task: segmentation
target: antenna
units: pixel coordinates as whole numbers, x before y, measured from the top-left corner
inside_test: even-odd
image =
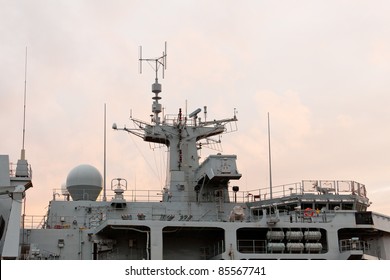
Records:
[[[152,86],[152,92],[156,95],[152,99],[154,100],[152,106],[152,111],[154,115],[151,115],[152,119],[152,123],[153,122],[157,124],[160,124],[160,119],[159,114],[162,110],[162,106],[158,101],[162,98],[157,95],[162,91],[161,84],[158,83],[158,72],[161,66],[162,68],[162,77],[164,80],[164,73],[166,68],[167,62],[167,42],[165,42],[165,47],[164,51],[160,57],[154,58],[142,58],[142,46],[139,47],[139,59],[140,67],[139,65],[140,75],[142,72],[142,63],[147,62],[152,67],[155,72],[155,82]]]
[[[162,56],[155,58],[143,58],[142,55],[142,46],[139,47],[139,70],[141,75],[142,73],[142,63],[146,61],[152,67],[156,74],[155,78],[157,82],[158,78],[158,72],[161,66],[162,68],[162,77],[164,80],[164,73],[167,68],[167,42],[165,42],[164,50],[162,54]]]
[[[190,114],[189,117],[190,118],[195,118],[193,117],[197,118],[197,113],[198,115],[201,111],[201,109],[199,108],[197,109]]]
[[[27,48],[26,46],[25,63],[25,73],[24,90],[23,121],[23,136],[22,143],[21,156],[17,163],[15,174],[16,177],[31,177],[31,171],[28,164],[27,160],[25,158],[25,136],[26,116],[26,99],[27,79]]]
[[[139,71],[141,75],[142,73],[142,46],[139,46]]]
[[[271,154],[271,150],[270,133],[270,120],[269,111],[267,115],[268,117],[268,139],[269,161],[269,173],[270,179],[269,177],[270,183],[270,197],[272,200],[272,173]]]
[[[27,47],[26,45],[25,60],[25,71],[24,90],[24,95],[23,120],[23,131],[22,142],[21,159],[24,160],[25,158],[25,132],[26,114],[26,97],[27,79]]]
[[[106,192],[106,103],[104,103],[104,148],[103,146],[104,152],[104,160],[103,158],[104,163],[104,167],[103,186],[103,201],[107,201]]]
[[[166,60],[167,54],[167,43],[165,40],[165,51],[163,53],[163,71],[162,76],[164,80],[164,75],[165,71],[167,68],[167,58]]]

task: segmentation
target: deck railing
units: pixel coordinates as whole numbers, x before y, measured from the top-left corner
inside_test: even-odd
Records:
[[[266,253],[267,251],[267,241],[265,240],[237,240],[237,244],[238,250],[240,253],[244,253],[255,254]]]
[[[10,163],[9,166],[9,173],[10,177],[16,177],[16,172],[17,164],[13,163]],[[27,177],[31,178],[32,176],[32,169],[30,164],[27,164]]]
[[[349,195],[347,194],[357,195],[362,197],[366,197],[366,190],[365,185],[354,181],[338,180],[304,180],[301,182],[272,186],[272,199],[274,199],[289,196],[309,194],[333,194],[342,195],[342,194]],[[271,199],[270,191],[269,187],[266,188],[261,188],[248,191],[247,190],[247,194],[249,201],[257,201]]]
[[[295,196],[307,194],[346,194],[357,195],[361,197],[366,197],[366,190],[364,185],[353,181],[342,181],[320,180],[305,180],[300,182],[275,186],[272,189],[272,199],[275,199],[290,196]],[[246,203],[266,200],[271,199],[269,188],[265,187],[246,191],[241,191],[235,192],[230,190],[224,195],[226,202]],[[163,194],[163,190],[134,190],[130,189],[124,192],[124,199],[128,202],[158,202],[162,201]],[[62,200],[70,199],[69,193],[61,189],[53,189],[53,200],[56,200],[62,196]],[[217,198],[216,193],[208,194],[199,198],[199,202],[212,202],[221,197],[220,190],[216,190],[219,194]],[[114,197],[114,194],[110,195],[107,195],[107,201],[111,201]],[[187,197],[193,196],[193,194],[187,191]],[[103,198],[101,194],[98,199],[102,202]],[[184,195],[185,200],[186,195]]]
[[[276,186],[273,187],[273,199],[285,197],[294,197],[305,194],[329,194],[352,194],[364,197],[366,194],[365,185],[352,181],[309,180],[305,180],[301,182]],[[270,199],[269,192],[269,188],[260,188],[255,190],[234,192],[229,191],[221,196],[220,191],[218,196],[212,193],[201,198],[199,202],[221,202],[248,203]],[[124,199],[128,202],[162,202],[163,190],[130,190],[124,191]],[[45,216],[25,216],[21,218],[24,228],[41,228],[45,226]],[[53,193],[53,200],[70,200],[69,193],[61,189],[55,189]],[[114,197],[113,194],[107,196],[107,201],[111,201]],[[104,197],[100,196],[97,201],[102,201]],[[285,215],[286,219],[289,219],[289,216]],[[325,222],[321,219],[315,219],[323,222]],[[295,222],[295,216],[294,218],[292,222]],[[54,221],[48,221],[52,224]],[[304,213],[300,216],[304,217]],[[328,215],[326,219],[330,218]],[[253,216],[252,218],[256,220]]]
[[[379,250],[376,246],[372,246],[372,244],[368,242],[363,240],[359,240],[358,238],[351,238],[349,239],[343,239],[339,241],[339,246],[340,252],[351,251],[361,251],[365,254],[371,255],[374,256],[379,256]]]
[[[22,223],[21,227],[27,229],[36,229],[44,227],[45,220],[46,216],[39,215],[22,215],[21,223]]]

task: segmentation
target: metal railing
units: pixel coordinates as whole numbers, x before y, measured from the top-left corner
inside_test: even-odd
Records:
[[[279,185],[272,188],[272,199],[274,199],[291,196],[309,194],[348,194],[357,195],[362,197],[366,197],[366,192],[365,185],[352,181],[310,180],[304,180],[301,182]],[[221,195],[226,198],[224,202],[247,203],[271,199],[269,187],[265,187],[246,191],[241,191],[235,192],[231,190],[227,191],[222,191],[227,195]],[[124,199],[128,202],[160,202],[163,198],[163,190],[131,190],[131,189],[124,192]],[[66,190],[60,189],[53,189],[53,200],[55,200],[62,195],[64,200],[69,200],[69,194]],[[199,202],[216,202],[216,193],[211,192],[201,197],[199,195]],[[185,192],[183,199],[193,197],[193,192]],[[107,201],[111,201],[115,194],[107,195]],[[103,198],[101,194],[98,198],[101,202]],[[222,190],[215,190],[220,193]],[[219,193],[218,198],[222,197]]]
[[[36,229],[43,228],[45,224],[45,222],[46,216],[40,215],[41,216],[35,215],[22,215],[21,224],[22,222],[22,227],[24,227],[26,229]]]
[[[279,198],[289,196],[311,194],[348,194],[357,195],[361,197],[366,197],[367,193],[366,190],[365,185],[354,181],[338,180],[304,180],[301,182],[272,186],[272,199]],[[247,202],[251,202],[265,200],[270,199],[270,191],[269,187],[250,190],[246,192]]]
[[[349,239],[344,239],[339,241],[339,244],[340,252],[349,251],[360,250],[364,252],[371,252],[376,251],[371,248],[371,244],[365,241],[357,239],[358,238],[351,238]]]
[[[10,163],[9,166],[9,174],[11,178],[14,177],[16,177],[16,172],[17,164],[13,163]],[[28,172],[27,176],[28,178],[32,178],[32,169],[30,164],[27,164],[27,172]]]
[[[237,240],[237,248],[240,253],[248,253],[252,254],[261,253],[266,253],[267,251],[267,241],[265,240]]]
[[[364,254],[373,256],[379,258],[380,254],[380,247],[374,246],[369,242],[360,239],[356,237],[353,237],[349,239],[343,239],[339,241],[339,246],[340,252],[353,251],[362,251]]]

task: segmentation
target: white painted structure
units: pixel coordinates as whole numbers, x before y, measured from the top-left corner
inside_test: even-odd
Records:
[[[99,196],[102,189],[102,177],[96,168],[88,165],[81,165],[70,171],[66,181],[66,190],[62,190],[63,200],[54,195],[49,203],[47,215],[42,218],[24,216],[21,212],[24,193],[32,186],[31,169],[24,158],[19,161],[15,173],[10,166],[8,156],[0,155],[0,251],[2,259],[188,259],[192,260],[201,259],[390,259],[390,217],[367,210],[370,205],[365,186],[354,181],[314,180],[272,187],[272,198],[268,188],[242,192],[230,182],[242,178],[237,166],[237,155],[213,154],[200,163],[198,152],[206,143],[220,143],[212,138],[235,128],[237,117],[208,121],[199,117],[201,109],[197,109],[187,116],[180,108],[175,116],[163,115],[160,100],[161,86],[158,81],[156,66],[156,79],[152,87],[153,97],[151,123],[131,118],[135,125],[135,129],[112,127],[141,137],[145,141],[168,146],[169,160],[166,187],[162,190],[137,191],[128,186],[126,179],[114,178],[111,182],[111,199]],[[166,54],[156,59],[148,60],[164,66]]]

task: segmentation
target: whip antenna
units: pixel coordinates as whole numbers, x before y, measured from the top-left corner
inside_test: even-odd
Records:
[[[141,75],[142,73],[142,46],[139,46],[139,71]]]
[[[26,97],[27,79],[27,47],[26,45],[25,60],[25,71],[24,90],[24,98],[23,117],[23,131],[22,142],[21,159],[24,160],[25,158],[25,132],[26,114]]]

